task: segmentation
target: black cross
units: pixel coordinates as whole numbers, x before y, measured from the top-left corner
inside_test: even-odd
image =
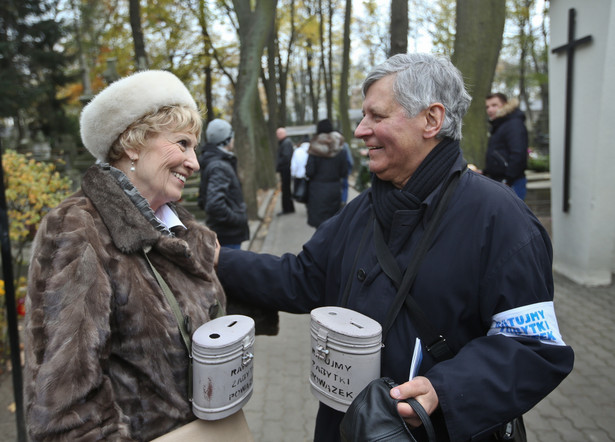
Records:
[[[572,125],[573,71],[574,51],[575,47],[592,41],[591,34],[575,41],[575,18],[576,12],[574,8],[569,9],[568,24],[568,42],[562,46],[552,49],[551,53],[561,53],[565,52],[568,56],[567,61],[566,86],[565,124],[564,157],[564,172],[563,195],[563,211],[568,213],[570,204],[569,201],[570,191],[569,187],[570,179],[570,172],[571,128]]]

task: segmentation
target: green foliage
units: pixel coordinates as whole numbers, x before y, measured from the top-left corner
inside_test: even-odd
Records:
[[[8,149],[2,158],[9,223],[9,237],[14,250],[13,257],[13,268],[15,272],[15,280],[14,284],[17,308],[17,313],[22,317],[25,313],[25,305],[24,301],[27,283],[26,278],[20,274],[25,265],[23,256],[26,245],[32,241],[42,219],[47,212],[65,198],[71,191],[71,182],[68,178],[62,177],[55,169],[55,165],[38,162],[32,159],[30,155],[21,154]],[[0,363],[7,359],[9,351],[5,312],[5,298],[4,281],[0,279]]]
[[[456,1],[452,0],[437,0],[430,3],[421,9],[424,15],[422,21],[427,24],[428,32],[432,39],[433,47],[432,52],[449,56],[452,56],[453,52],[455,36]]]
[[[529,97],[534,98],[538,96],[540,87],[545,87],[548,82],[548,22],[547,18],[548,12],[546,4],[541,11],[535,0],[508,0],[507,5],[507,20],[499,63],[495,74],[493,90],[503,92],[512,97],[519,96],[521,86]]]
[[[537,172],[548,172],[550,169],[550,159],[549,155],[542,155],[535,152],[530,152],[528,159],[528,169]]]
[[[31,158],[31,155],[20,154],[9,149],[3,156],[2,160],[4,169],[5,184],[9,224],[9,235],[11,243],[16,252],[14,256],[14,266],[17,275],[16,279],[19,279],[19,272],[24,262],[23,253],[26,245],[33,239],[43,217],[52,208],[59,204],[71,191],[71,182],[69,178],[61,177],[54,164],[38,162]]]
[[[54,137],[69,130],[70,124],[66,118],[60,102],[56,96],[57,88],[67,83],[70,78],[66,69],[71,57],[61,49],[60,43],[64,36],[64,29],[59,21],[53,20],[53,3],[37,0],[7,0],[0,3],[0,91],[0,117],[18,118],[29,126],[32,132],[40,130],[47,135]]]

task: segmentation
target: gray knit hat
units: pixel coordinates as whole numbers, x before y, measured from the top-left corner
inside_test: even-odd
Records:
[[[109,151],[114,141],[135,121],[147,114],[155,112],[164,106],[181,105],[197,110],[197,106],[192,96],[183,83],[172,73],[159,70],[148,70],[139,72],[114,82],[99,93],[84,107],[80,119],[80,128],[83,144],[94,157],[101,161],[107,161]]]
[[[213,119],[208,125],[206,131],[206,138],[207,142],[216,146],[224,146],[228,145],[234,134],[234,133],[230,124],[224,120],[220,119]]]

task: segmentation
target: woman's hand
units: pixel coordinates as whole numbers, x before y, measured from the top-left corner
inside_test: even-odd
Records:
[[[216,243],[214,255],[214,269],[217,270],[218,263],[219,259],[220,250],[221,248],[218,238],[216,236]]]
[[[437,394],[430,381],[426,377],[418,376],[412,380],[392,388],[390,394],[394,399],[401,400],[412,398],[416,399],[424,408],[429,416],[435,411],[439,404],[439,400]],[[420,419],[408,403],[404,402],[399,402],[397,408],[399,413],[409,426],[414,427],[418,427],[422,424]]]

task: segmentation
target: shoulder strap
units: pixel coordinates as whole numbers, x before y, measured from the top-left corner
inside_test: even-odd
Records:
[[[400,283],[397,281],[398,292],[383,324],[383,343],[402,306],[406,302],[412,320],[428,351],[439,360],[450,358],[453,354],[445,340],[442,336],[435,332],[430,323],[416,302],[410,295],[410,290],[415,280],[419,265],[430,246],[434,235],[461,176],[468,169],[464,170],[454,174],[449,181],[429,223],[420,240]],[[393,277],[389,275],[399,275],[400,271],[388,247],[384,242],[381,230],[379,235],[375,232],[376,249],[378,260],[384,271],[395,283],[397,276]],[[375,222],[375,231],[380,230],[380,226]],[[378,245],[381,239],[382,243]]]
[[[184,343],[188,352],[189,360],[188,397],[191,402],[192,398],[192,364],[191,339],[189,332],[191,326],[190,321],[190,317],[182,314],[181,309],[175,297],[165,281],[156,269],[151,262],[145,249],[143,249],[144,255],[154,274],[174,314]]]

